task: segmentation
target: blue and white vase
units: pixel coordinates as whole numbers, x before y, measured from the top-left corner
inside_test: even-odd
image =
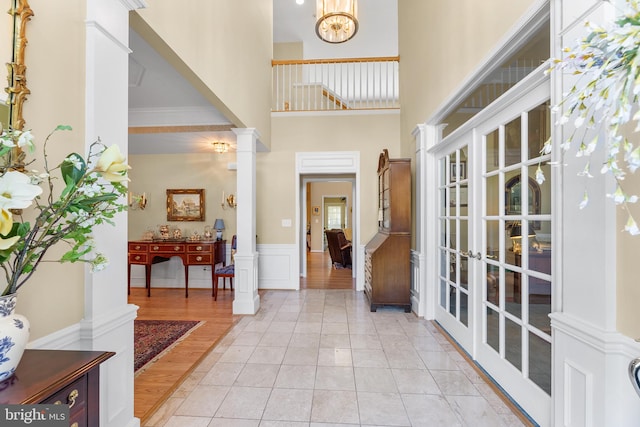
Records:
[[[17,301],[17,294],[0,296],[0,381],[7,379],[13,375],[21,359],[29,339],[30,331],[30,325],[28,319],[24,316],[19,314],[15,314],[15,308]]]

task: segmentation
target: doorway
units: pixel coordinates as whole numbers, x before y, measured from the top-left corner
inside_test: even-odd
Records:
[[[354,176],[312,176],[302,178],[305,195],[300,199],[305,201],[306,206],[300,210],[307,213],[307,231],[308,247],[304,254],[305,270],[301,275],[299,283],[301,288],[312,289],[353,289],[356,275],[353,261],[349,267],[339,264],[334,264],[329,248],[325,231],[331,229],[340,229],[352,240],[352,229],[350,225],[354,223],[353,202],[355,198]]]

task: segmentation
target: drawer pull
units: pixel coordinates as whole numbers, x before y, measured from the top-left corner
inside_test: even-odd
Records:
[[[69,408],[72,408],[74,405],[78,396],[79,396],[79,393],[77,389],[73,389],[75,390],[72,390],[67,399],[69,403]]]
[[[140,256],[136,256],[135,259],[136,260],[140,260]]]
[[[153,249],[154,250],[156,251],[160,249],[159,248],[158,246],[154,246]]]
[[[202,246],[197,246],[196,249],[198,251],[202,251]]]
[[[140,248],[140,246],[138,245],[134,248],[137,250],[141,249]]]
[[[200,262],[201,260],[202,262],[202,257],[201,256],[197,256],[196,259],[196,261]]]
[[[174,249],[174,251],[179,251],[180,249],[180,247],[179,246],[175,246]]]

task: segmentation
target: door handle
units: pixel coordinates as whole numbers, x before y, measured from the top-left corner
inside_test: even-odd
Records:
[[[463,256],[480,260],[482,259],[482,255],[481,252],[477,252],[477,254],[474,254],[473,251],[470,251],[466,252],[462,251],[459,253]]]

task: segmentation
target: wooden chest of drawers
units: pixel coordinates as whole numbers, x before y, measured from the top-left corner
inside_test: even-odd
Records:
[[[77,427],[94,427],[100,425],[99,401],[99,381],[100,377],[99,364],[116,354],[112,352],[86,351],[49,350],[26,350],[14,376],[0,383],[0,404],[36,404],[55,403],[69,405],[70,417],[70,426]]]
[[[164,241],[160,242],[144,241],[132,241],[128,242],[128,288],[130,292],[130,277],[131,265],[145,265],[145,279],[148,297],[150,294],[151,286],[150,281],[152,264],[159,262],[166,261],[172,257],[180,257],[184,266],[185,276],[185,297],[188,297],[188,267],[192,265],[210,265],[212,274],[212,287],[215,265],[220,263],[224,265],[226,262],[226,240],[218,241],[182,241],[176,242]]]

